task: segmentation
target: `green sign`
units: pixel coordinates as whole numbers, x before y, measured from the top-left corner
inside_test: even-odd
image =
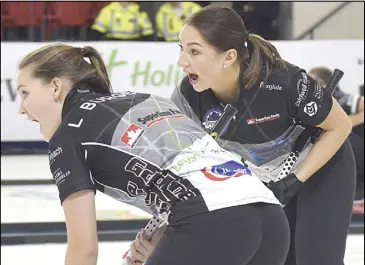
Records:
[[[118,49],[113,49],[111,52],[106,65],[109,76],[111,77],[119,72],[124,65],[133,65],[132,72],[130,75],[131,83],[132,87],[139,86],[152,86],[156,87],[161,86],[176,86],[185,75],[180,67],[176,65],[170,64],[166,65],[163,69],[154,67],[153,61],[142,61],[138,60],[133,62],[125,61],[127,60],[118,59]]]

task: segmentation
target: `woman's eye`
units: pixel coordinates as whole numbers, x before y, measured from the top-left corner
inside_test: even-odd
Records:
[[[25,91],[22,91],[20,92],[22,97],[25,98],[29,93]]]
[[[191,50],[192,55],[197,55],[198,53],[198,51],[194,49]]]

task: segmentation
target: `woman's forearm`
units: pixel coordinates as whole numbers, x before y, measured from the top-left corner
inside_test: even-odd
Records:
[[[314,144],[307,157],[295,171],[297,178],[303,182],[309,178],[324,165],[330,160],[333,155],[337,152],[344,142],[348,136],[351,131],[347,129],[341,128],[336,130],[328,131],[324,131]]]
[[[97,263],[98,252],[97,248],[91,248],[89,249],[81,247],[83,246],[77,247],[73,247],[69,246],[68,245],[66,254],[65,265],[96,265]]]
[[[357,127],[356,126],[364,123],[364,111],[360,112],[356,114],[350,115],[349,118],[351,119],[352,125],[353,127]]]

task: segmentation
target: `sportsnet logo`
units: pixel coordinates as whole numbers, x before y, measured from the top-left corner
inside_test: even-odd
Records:
[[[276,113],[278,114],[268,115],[270,116],[265,116],[261,118],[253,118],[246,120],[246,121],[248,125],[264,123],[265,122],[272,121],[280,118],[280,114]]]
[[[144,130],[140,127],[134,124],[131,124],[126,131],[125,131],[120,139],[120,141],[124,143],[133,148],[134,146],[138,141],[144,132],[146,130]]]
[[[252,175],[251,171],[246,167],[242,164],[231,160],[225,163],[218,165],[213,166],[209,168],[206,167],[200,171],[210,180],[215,181],[223,181],[227,180],[231,178],[237,178],[246,175]]]

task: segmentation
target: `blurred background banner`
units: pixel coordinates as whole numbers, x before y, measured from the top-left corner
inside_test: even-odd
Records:
[[[72,45],[81,46],[90,45],[96,48],[102,55],[106,63],[113,87],[115,92],[127,90],[150,93],[165,97],[169,97],[176,86],[184,75],[181,69],[176,64],[179,51],[178,43],[160,42],[122,42],[73,42]],[[364,60],[364,40],[305,40],[301,41],[272,41],[285,60],[300,66],[308,71],[313,67],[320,65],[326,66],[333,69],[337,68],[342,69],[345,73],[340,85],[346,93],[359,93],[359,86],[364,83],[363,77],[364,65],[358,63]],[[15,81],[17,70],[17,66],[22,57],[31,51],[47,44],[41,42],[35,43],[1,42],[1,142],[13,142],[42,141],[38,123],[30,123],[25,117],[18,115],[19,99],[17,92]]]

